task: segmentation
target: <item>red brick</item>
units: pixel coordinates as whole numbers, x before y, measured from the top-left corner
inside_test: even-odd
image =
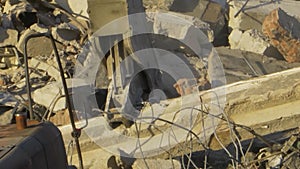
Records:
[[[294,29],[295,30],[300,30],[300,23],[296,19],[289,15],[279,8],[274,10],[273,10],[265,19],[262,26],[262,30],[265,35],[270,39],[270,43],[274,46],[275,46],[288,62],[300,62],[300,46],[299,35],[294,35],[292,30],[285,29],[285,28],[289,28],[289,25],[283,25],[285,24],[287,20],[293,23]]]

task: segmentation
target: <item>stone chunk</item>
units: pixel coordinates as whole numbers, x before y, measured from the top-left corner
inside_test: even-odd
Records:
[[[270,43],[277,48],[284,57],[288,62],[300,62],[300,22],[296,19],[293,17],[289,15],[284,11],[282,9],[278,8],[278,9],[273,10],[265,19],[263,23],[263,33],[270,39]]]
[[[191,16],[185,15],[179,13],[169,12],[166,13],[156,12],[154,16],[149,17],[153,17],[154,23],[153,27],[154,33],[161,34],[162,34],[169,37],[182,40],[186,38],[188,33],[191,32],[191,27],[200,29],[208,38],[208,39],[211,43],[214,39],[214,34],[212,29],[211,31],[209,24],[200,20],[199,18]]]
[[[18,32],[16,30],[10,29],[6,29],[0,28],[0,47],[11,46],[15,46],[17,44],[18,38]]]
[[[242,7],[245,4],[246,0],[234,0],[229,3],[229,20],[228,24],[230,28],[234,29],[238,29],[244,31],[251,29],[256,29],[260,31],[262,27],[262,21],[263,23],[265,17],[273,10],[277,8],[280,8],[288,12],[290,15],[300,19],[300,15],[299,11],[300,7],[300,1],[281,0],[279,4],[277,1],[269,1],[251,0],[249,1],[244,9],[244,11],[239,13],[240,14],[236,15],[237,13]]]
[[[232,50],[233,49],[239,49],[245,51],[247,51],[263,55],[275,58],[282,58],[282,56],[277,49],[270,44],[262,33],[255,29],[251,29],[246,31],[243,33],[239,30],[238,29],[234,29],[231,33],[229,37],[229,42]]]
[[[0,126],[11,124],[11,122],[13,118],[13,111],[12,113],[13,109],[10,107],[6,107],[2,105],[0,105],[1,106],[0,113]]]

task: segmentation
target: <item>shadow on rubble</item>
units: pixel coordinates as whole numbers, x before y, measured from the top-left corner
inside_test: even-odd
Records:
[[[199,2],[199,0],[174,0],[173,4],[171,5],[170,10],[176,12],[192,12],[198,4]]]
[[[209,149],[205,151],[198,151],[191,154],[187,154],[184,156],[178,156],[173,158],[181,162],[181,165],[188,169],[201,168],[223,169],[240,168],[257,168],[261,169],[270,167],[270,163],[272,163],[277,156],[281,158],[277,165],[281,167],[285,166],[286,167],[295,169],[298,167],[291,167],[294,166],[299,166],[300,162],[299,153],[300,152],[292,150],[291,147],[287,154],[283,154],[282,151],[285,147],[285,146],[289,141],[291,137],[284,137],[285,133],[291,130],[288,130],[280,132],[274,134],[270,134],[262,137],[263,139],[256,138],[243,141],[241,141],[241,147],[239,147],[237,142],[234,144],[232,143],[225,148],[227,149],[215,150]],[[233,167],[232,163],[238,166]],[[268,142],[269,146],[264,142],[266,141]],[[298,145],[290,145],[292,147],[294,147]],[[238,148],[238,152],[235,150]],[[243,151],[243,154],[240,152]],[[238,147],[234,147],[237,145]]]

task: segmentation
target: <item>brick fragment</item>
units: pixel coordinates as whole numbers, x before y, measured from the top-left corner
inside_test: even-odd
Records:
[[[282,9],[278,8],[278,9],[273,10],[265,19],[262,26],[262,30],[265,35],[270,39],[270,43],[274,46],[275,46],[288,62],[292,63],[293,62],[300,62],[300,22],[295,18],[289,15],[284,11]]]

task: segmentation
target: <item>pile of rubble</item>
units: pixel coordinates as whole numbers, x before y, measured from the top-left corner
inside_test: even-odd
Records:
[[[273,1],[248,0],[244,1],[233,0],[228,3],[224,0],[206,1],[193,1],[186,3],[179,0],[158,0],[154,1],[144,0],[144,6],[147,13],[159,11],[156,16],[149,15],[155,33],[163,32],[166,37],[177,37],[188,38],[180,31],[190,29],[184,25],[173,25],[164,20],[168,19],[159,16],[159,12],[166,12],[171,15],[175,15],[193,23],[196,28],[202,30],[209,40],[217,49],[223,62],[226,75],[231,74],[235,75],[229,83],[247,79],[299,66],[300,58],[300,2],[291,0]],[[95,22],[94,13],[98,6],[90,7],[86,1],[74,0],[67,3],[61,0],[45,1],[35,1],[1,0],[0,6],[0,125],[5,125],[13,123],[13,114],[22,111],[27,111],[28,105],[28,100],[25,89],[24,56],[25,39],[30,35],[41,33],[51,34],[54,38],[63,67],[68,87],[72,86],[75,62],[78,56],[82,51],[84,43],[91,35],[96,24],[92,25],[91,22]],[[69,121],[58,66],[55,59],[51,41],[48,37],[40,37],[29,40],[27,47],[27,53],[29,57],[30,79],[33,89],[32,96],[35,103],[35,112],[42,112],[35,117],[40,120],[50,120],[57,125],[67,125]],[[207,65],[192,57],[192,53],[166,38],[157,42],[158,47],[162,43],[169,43],[165,49],[183,53],[182,55],[187,56],[202,78],[202,82],[207,82],[207,72],[203,73]],[[193,93],[188,89],[183,92],[180,86],[188,83],[188,79],[182,79],[175,84],[177,92],[181,95],[185,93]],[[151,167],[164,164],[169,165],[166,161],[147,159]],[[144,168],[144,161],[138,159],[131,168]],[[176,168],[180,168],[181,163],[173,159],[169,161]],[[111,168],[122,168],[124,164],[118,164],[114,159]],[[263,70],[257,72],[251,63],[257,63]],[[286,157],[276,155],[281,160],[273,162],[279,165]],[[259,152],[258,155],[270,154],[272,150],[266,150],[263,152]],[[264,159],[270,167],[274,167],[270,159]],[[124,133],[130,131],[130,129],[124,129]],[[295,139],[293,144],[300,144]],[[205,83],[206,89],[211,87]],[[249,95],[247,90],[243,95]],[[295,157],[297,161],[299,164],[299,158]],[[267,99],[273,93],[267,95]],[[112,8],[111,13],[115,12]],[[260,59],[266,57],[268,59]],[[243,100],[239,102],[247,102]]]
[[[279,3],[265,2],[258,1],[253,1],[246,2],[238,1],[231,1],[229,4],[229,20],[228,25],[232,31],[229,36],[229,41],[231,49],[239,49],[277,58],[282,58],[282,56],[289,62],[298,62],[300,57],[299,48],[299,28],[300,30],[299,23],[300,15],[298,9],[300,5],[299,1],[283,1]]]
[[[208,40],[216,46],[225,46],[229,44],[230,49],[238,49],[243,51],[247,51],[279,59],[285,58],[289,62],[298,62],[300,59],[300,53],[299,30],[300,25],[298,20],[300,16],[297,10],[298,2],[283,1],[279,4],[266,2],[254,1],[244,3],[240,1],[232,1],[228,4],[221,1],[212,2],[202,1],[197,4],[193,4],[185,5],[180,2],[174,1],[143,1],[147,12],[153,12],[157,10],[161,12],[168,11],[170,15],[174,15],[182,17],[191,22],[208,36]],[[0,82],[3,88],[16,88],[20,90],[25,87],[25,83],[23,69],[22,65],[24,52],[25,38],[30,35],[38,33],[51,33],[55,40],[66,73],[66,77],[71,78],[73,71],[73,66],[77,55],[81,52],[83,43],[91,32],[87,10],[87,2],[83,3],[77,1],[67,5],[61,1],[49,2],[43,1],[39,2],[6,0],[1,2],[0,48],[1,56],[0,61],[1,71]],[[48,101],[55,98],[59,90],[59,73],[53,55],[53,51],[50,40],[46,37],[40,37],[29,40],[28,45],[29,67],[32,68],[31,76],[40,87],[54,81],[58,84],[50,84],[51,87],[47,87],[36,90],[33,96],[35,102],[48,108],[52,103]],[[154,32],[166,32],[166,36],[172,37],[185,36],[180,34],[176,33],[176,29],[185,30],[189,28],[182,27],[158,20],[159,16],[154,16],[153,20]],[[63,110],[65,104],[62,100],[53,109],[54,111]],[[48,91],[50,99],[40,99],[39,97],[44,91]],[[169,46],[168,50],[179,50]],[[90,8],[93,14],[93,7],[88,7]],[[100,18],[90,18],[95,20]]]
[[[86,12],[74,16],[75,12],[81,13],[77,10],[82,10],[83,6],[79,5],[80,1],[70,6],[66,6],[64,3],[59,1],[50,3],[46,1],[28,1],[8,0],[6,1],[1,1],[0,8],[0,64],[1,68],[0,73],[0,77],[1,89],[7,97],[12,97],[15,102],[6,102],[5,97],[1,98],[1,104],[14,108],[19,101],[18,111],[24,110],[20,107],[27,107],[23,99],[27,100],[25,89],[25,76],[23,62],[25,40],[27,36],[44,33],[53,35],[54,40],[65,71],[65,77],[68,78],[72,77],[74,64],[77,56],[81,51],[83,42],[87,38],[89,29],[89,22]],[[27,44],[27,55],[29,59],[30,78],[33,89],[38,89],[33,92],[33,101],[48,108],[51,107],[52,101],[63,94],[61,91],[60,75],[57,63],[54,57],[54,50],[52,46],[51,41],[48,37],[44,36],[30,39]],[[54,112],[65,109],[65,103],[64,99],[59,99],[58,103],[50,110]],[[9,124],[11,120],[7,120],[0,125]],[[46,92],[49,95],[45,96]]]

